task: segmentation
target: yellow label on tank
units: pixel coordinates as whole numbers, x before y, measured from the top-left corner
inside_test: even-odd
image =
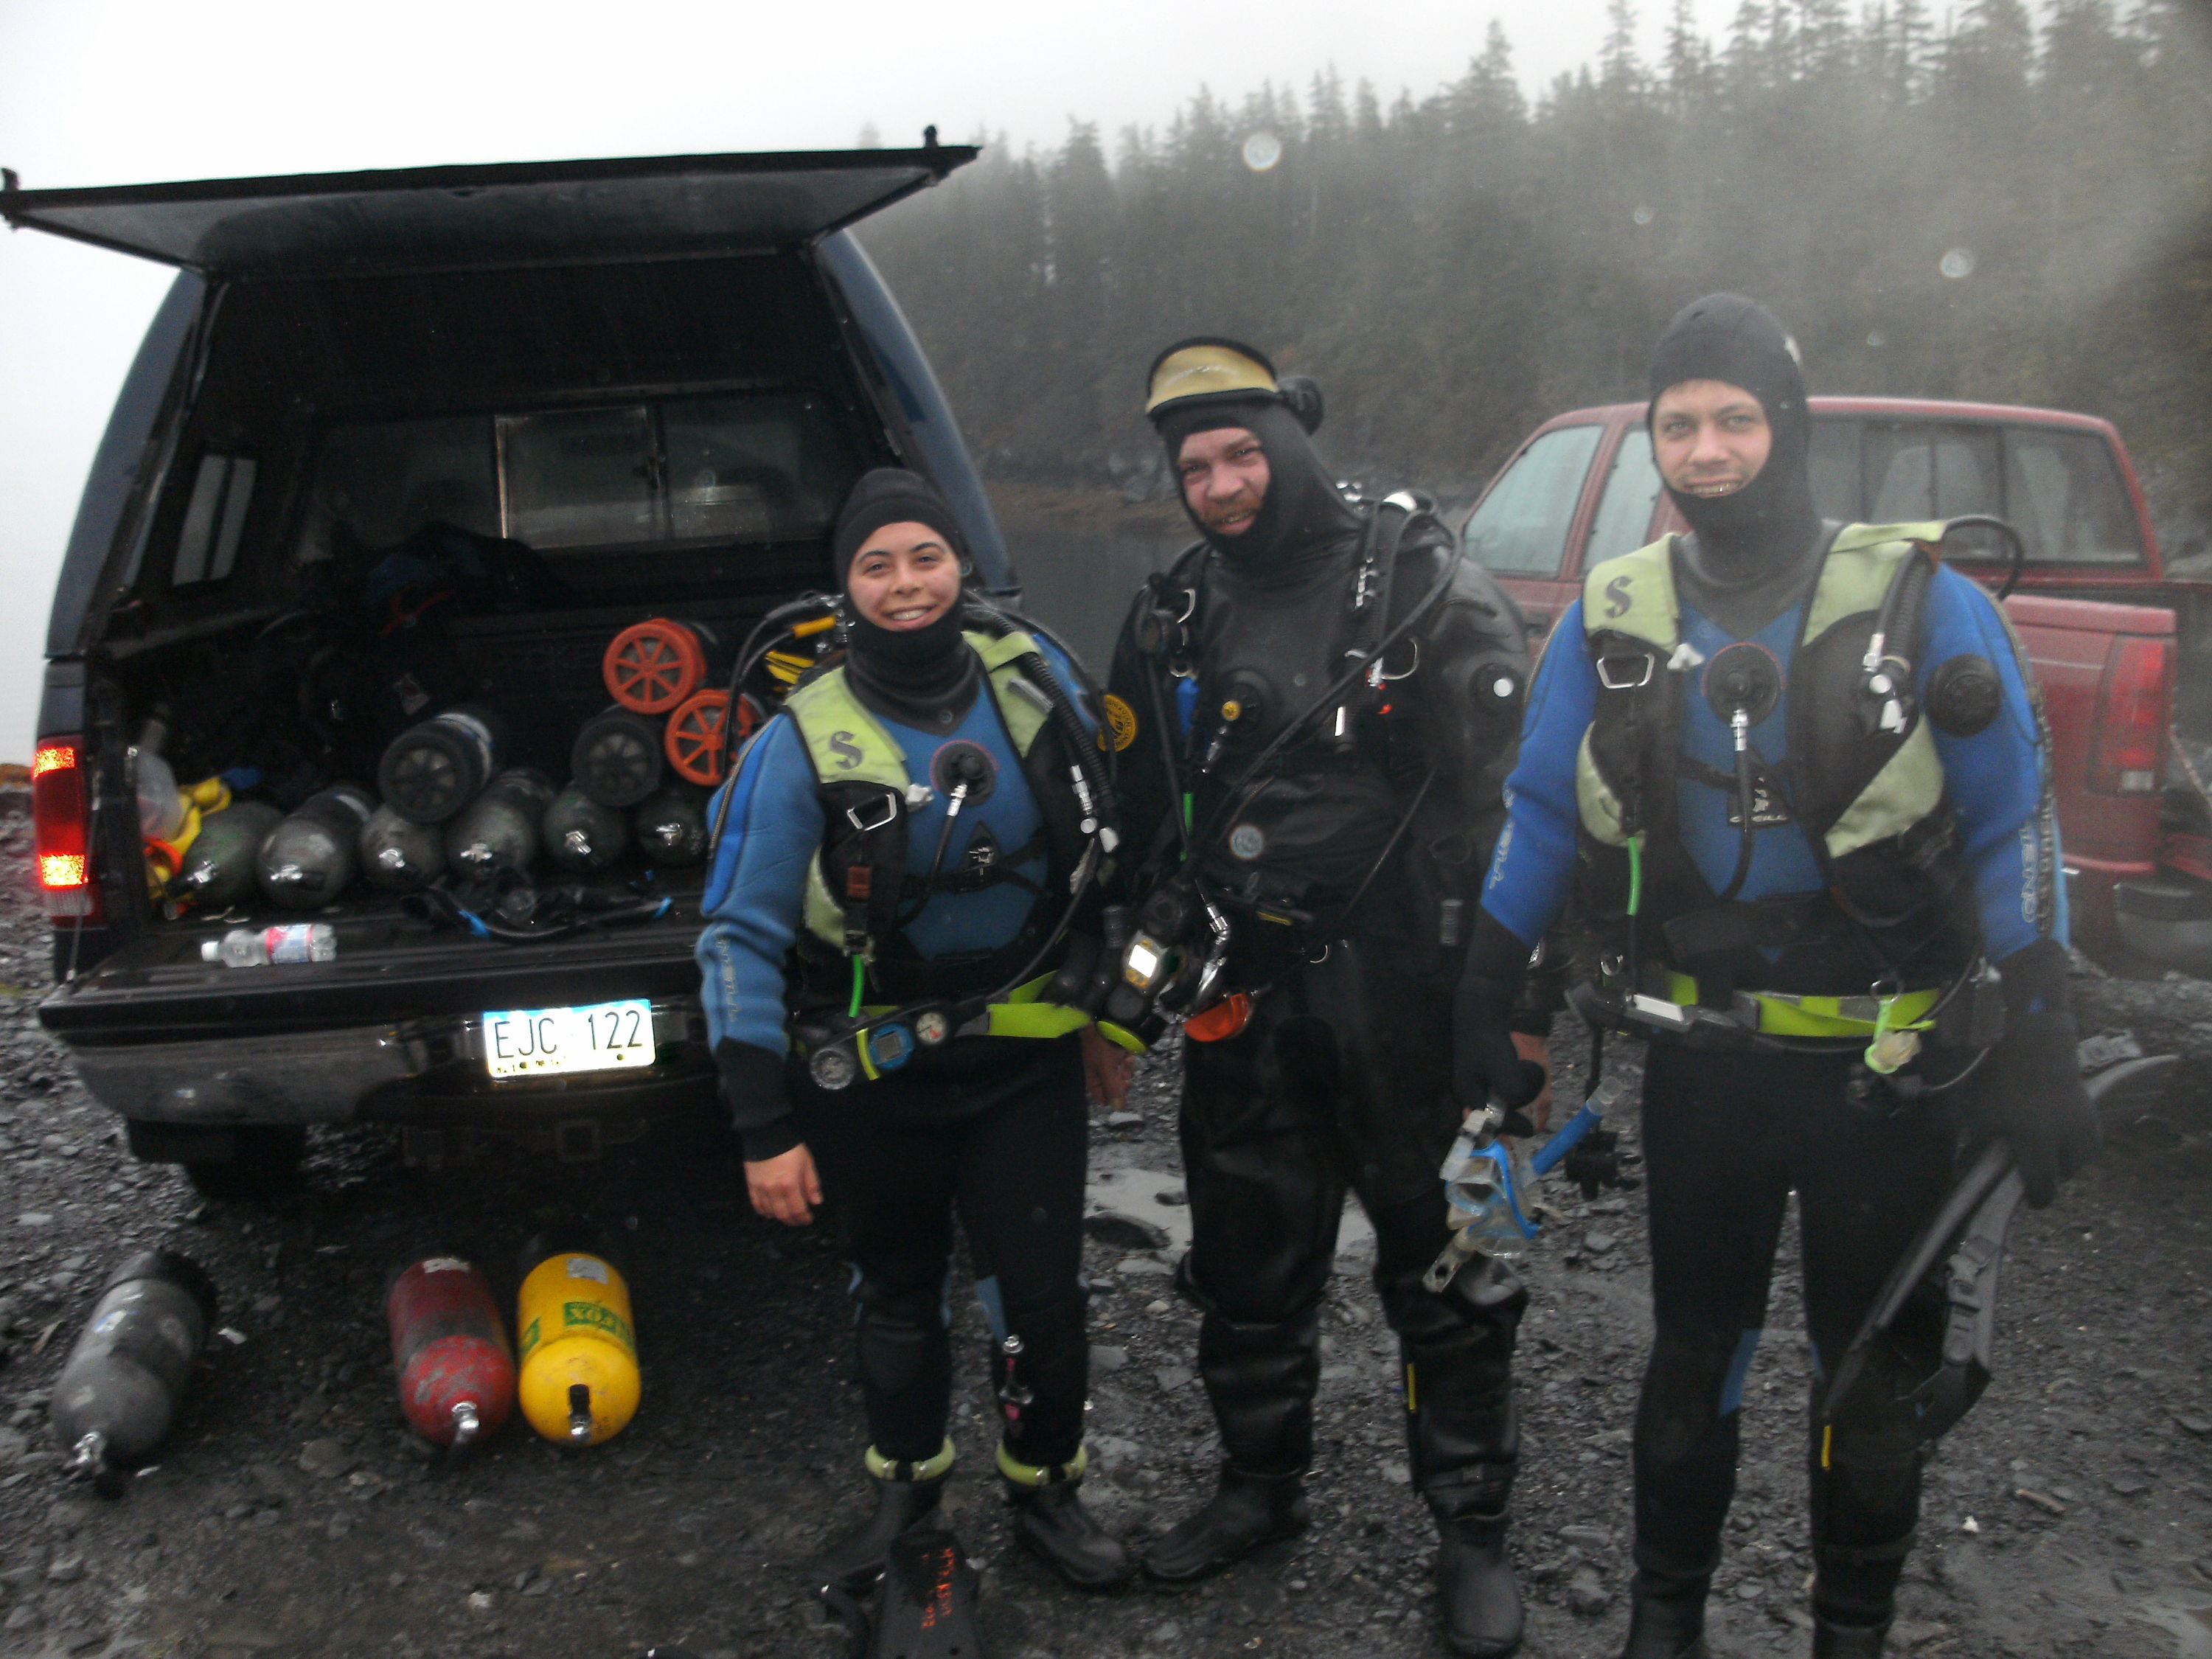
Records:
[[[621,1431],[636,1413],[641,1388],[629,1294],[623,1276],[601,1257],[565,1251],[541,1261],[525,1279],[518,1297],[518,1328],[522,1331],[519,1395],[523,1412],[538,1432],[556,1443],[574,1446],[598,1443]],[[586,1389],[588,1433],[572,1433],[574,1389]]]

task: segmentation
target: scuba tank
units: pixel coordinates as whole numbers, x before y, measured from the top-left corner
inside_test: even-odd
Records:
[[[628,1425],[639,1406],[641,1382],[627,1285],[619,1271],[604,1255],[589,1249],[555,1249],[543,1234],[523,1252],[526,1273],[518,1297],[520,1404],[533,1428],[549,1441],[578,1449],[608,1439]]]
[[[590,719],[580,729],[571,750],[571,770],[575,787],[604,807],[624,808],[638,805],[659,787],[664,770],[664,737],[659,724],[618,704]]]
[[[434,1444],[459,1449],[502,1427],[515,1403],[516,1379],[514,1358],[490,1285],[480,1269],[454,1256],[434,1255],[414,1263],[398,1274],[387,1297],[387,1317],[403,1414],[412,1430]]]
[[[487,880],[501,869],[526,872],[532,865],[538,848],[541,819],[554,794],[550,781],[533,769],[514,768],[500,773],[472,803],[445,828],[445,850],[448,862],[460,877],[477,881]]]
[[[547,857],[563,868],[586,872],[602,870],[621,855],[629,843],[629,827],[623,814],[594,799],[574,781],[557,794],[545,811],[540,839]]]
[[[650,863],[672,868],[696,865],[705,857],[707,832],[702,803],[691,786],[672,784],[638,805],[633,815],[633,827],[641,854]]]
[[[185,855],[181,869],[167,886],[171,896],[188,899],[203,909],[217,913],[247,897],[254,890],[257,852],[283,817],[278,808],[264,803],[244,801],[206,816]]]
[[[316,793],[276,826],[259,848],[255,866],[262,890],[272,902],[288,908],[315,909],[336,899],[352,881],[356,871],[356,844],[361,830],[374,812],[374,802],[358,787],[342,783]]]
[[[57,1440],[70,1455],[70,1472],[89,1476],[105,1490],[118,1490],[116,1467],[138,1462],[152,1453],[167,1436],[216,1313],[216,1289],[205,1272],[190,1260],[168,1250],[134,1254],[112,1273],[51,1393],[50,1419]]]
[[[380,806],[361,829],[357,848],[363,875],[371,885],[386,891],[399,893],[416,891],[430,884],[444,873],[447,865],[444,833],[437,826],[411,820],[387,804]]]
[[[378,767],[378,783],[386,805],[416,823],[434,824],[449,820],[475,799],[498,770],[506,738],[503,724],[492,710],[474,705],[459,705],[409,729],[387,745]]]

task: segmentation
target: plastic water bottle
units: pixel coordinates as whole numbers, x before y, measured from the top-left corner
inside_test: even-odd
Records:
[[[263,928],[236,927],[228,932],[221,940],[204,940],[201,949],[203,961],[220,962],[231,968],[331,961],[337,955],[335,928],[331,923],[293,923]]]
[[[158,716],[146,720],[136,746],[130,751],[131,769],[135,786],[141,833],[143,837],[165,841],[173,839],[185,824],[187,805],[177,784],[173,768],[161,753],[167,734],[167,721]]]

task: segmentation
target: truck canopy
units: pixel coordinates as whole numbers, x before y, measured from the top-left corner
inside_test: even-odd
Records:
[[[917,149],[742,154],[476,165],[80,189],[0,189],[0,216],[9,222],[181,267],[209,277],[243,281],[354,274],[488,269],[604,258],[640,259],[754,251],[812,241],[922,188],[976,156],[975,147],[931,143]]]

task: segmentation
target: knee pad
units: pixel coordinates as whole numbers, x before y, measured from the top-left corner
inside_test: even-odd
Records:
[[[1692,1455],[1705,1435],[1738,1408],[1741,1382],[1759,1334],[1755,1331],[1662,1331],[1656,1336],[1638,1405],[1636,1436],[1644,1455],[1661,1464],[1676,1462]]]

